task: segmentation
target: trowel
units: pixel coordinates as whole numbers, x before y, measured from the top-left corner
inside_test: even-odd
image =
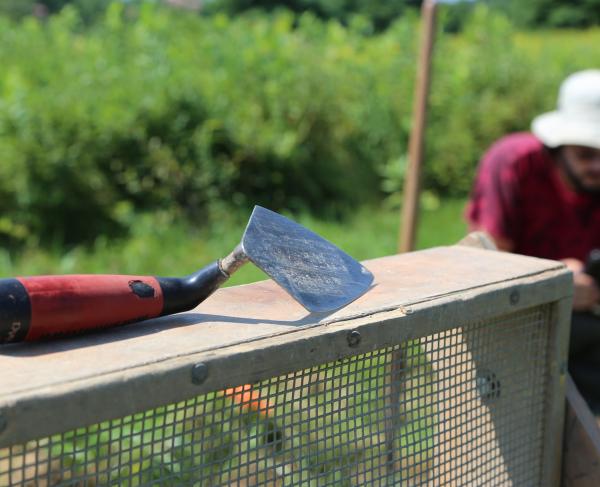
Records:
[[[122,275],[67,275],[23,277],[0,279],[0,343],[36,340],[93,329],[119,325],[190,310],[208,297],[245,263],[251,262],[261,269],[310,312],[329,312],[345,306],[367,291],[373,280],[372,274],[354,259],[326,240],[304,227],[275,212],[255,206],[239,245],[228,255],[183,278]]]

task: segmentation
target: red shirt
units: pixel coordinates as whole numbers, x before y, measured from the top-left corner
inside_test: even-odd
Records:
[[[578,193],[570,189],[562,180],[552,155],[537,138],[528,133],[516,133],[503,138],[493,145],[480,162],[476,180],[467,209],[466,215],[471,226],[484,230],[494,237],[511,241],[514,246],[513,251],[517,253],[556,260],[571,257],[584,261],[592,248],[600,248],[600,197]]]

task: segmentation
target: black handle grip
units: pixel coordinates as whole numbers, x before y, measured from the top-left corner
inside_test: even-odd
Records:
[[[164,302],[161,315],[167,315],[191,309],[203,301],[224,283],[229,277],[226,273],[221,270],[218,260],[194,273],[181,278],[172,278],[156,277],[162,290]]]

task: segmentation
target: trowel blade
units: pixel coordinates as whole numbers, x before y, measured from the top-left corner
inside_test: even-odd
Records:
[[[310,312],[322,312],[331,311],[342,307],[356,299],[368,290],[373,280],[373,276],[364,266],[335,246],[315,233],[279,214],[256,205],[242,238],[242,247],[249,259],[282,287],[296,300]]]

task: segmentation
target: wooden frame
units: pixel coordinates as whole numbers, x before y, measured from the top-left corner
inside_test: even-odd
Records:
[[[552,358],[547,371],[548,389],[546,410],[548,414],[544,443],[545,485],[556,485],[560,474],[561,441],[566,367],[565,335],[568,331],[567,314],[571,290],[571,274],[559,263],[463,246],[439,248],[365,262],[376,278],[373,289],[349,306],[330,315],[309,315],[270,281],[220,290],[194,311],[123,327],[118,330],[34,345],[23,344],[5,347],[0,352],[0,369],[7,375],[0,385],[0,416],[4,427],[0,435],[0,448],[183,400],[208,392],[257,381],[360,353],[366,353],[450,329],[460,323],[487,319],[550,304],[553,310],[549,345]]]

